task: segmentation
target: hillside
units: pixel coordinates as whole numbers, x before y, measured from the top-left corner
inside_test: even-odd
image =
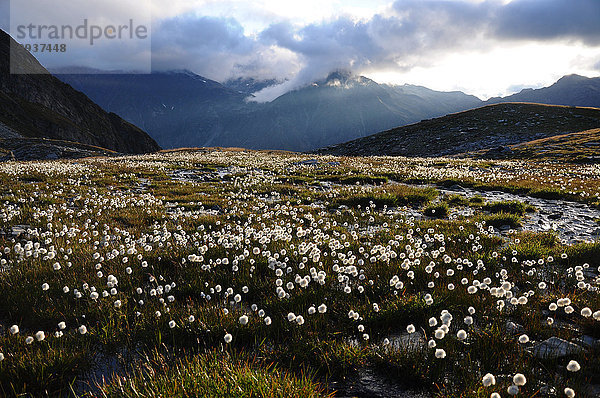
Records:
[[[521,103],[508,103],[486,106],[481,108],[453,114],[382,132],[368,137],[321,149],[316,152],[323,154],[362,156],[375,155],[428,156],[444,156],[485,149],[502,147],[562,134],[592,129],[600,127],[600,109],[590,108],[580,108]]]
[[[152,152],[160,149],[157,143],[143,131],[113,113],[108,113],[90,100],[87,96],[49,74],[30,53],[17,44],[4,32],[0,30],[0,122],[3,131],[11,131],[11,135],[16,135],[27,138],[45,138],[68,141],[105,148],[124,153],[141,153]],[[15,60],[14,66],[37,74],[10,74],[10,56]]]
[[[372,134],[389,128],[478,106],[482,103],[475,97],[456,92],[450,93],[439,92],[416,86],[392,86],[379,84],[369,79],[342,72],[333,73],[326,79],[287,93],[269,103],[247,102],[248,92],[247,85],[258,84],[255,88],[262,87],[259,83],[241,80],[229,82],[230,88],[187,71],[155,72],[146,76],[92,73],[87,75],[59,74],[59,78],[90,96],[90,98],[106,109],[145,129],[165,148],[197,146],[230,146],[254,149],[279,149],[306,151]]]
[[[553,160],[553,161],[583,163],[600,163],[600,128],[549,137],[526,142],[506,147],[503,151],[489,150],[484,150],[465,154],[471,157],[479,158],[512,159]]]

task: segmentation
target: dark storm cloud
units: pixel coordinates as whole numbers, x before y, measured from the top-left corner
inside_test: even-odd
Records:
[[[588,44],[595,45],[600,44],[600,0],[517,0],[500,8],[497,18],[493,22],[493,34],[499,38],[547,40],[562,38],[578,39]]]
[[[8,32],[10,28],[9,22],[10,23],[9,17],[10,15],[10,4],[8,0],[0,0],[0,29],[5,30],[3,31]]]
[[[257,43],[244,35],[244,29],[238,21],[230,18],[221,18],[190,15],[183,15],[171,19],[160,21],[153,27],[152,46],[153,69],[177,69],[190,68],[205,74],[217,76],[224,70],[230,69],[235,63],[236,57],[251,54]]]
[[[159,22],[155,29],[153,40],[154,49],[158,51],[173,46],[185,49],[200,51],[243,53],[250,51],[254,45],[253,41],[244,35],[244,29],[239,22],[231,18],[220,18],[189,15],[185,15]]]

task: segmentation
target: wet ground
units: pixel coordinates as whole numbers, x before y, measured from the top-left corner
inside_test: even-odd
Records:
[[[469,198],[475,196],[482,196],[487,202],[510,201],[515,200],[535,206],[538,211],[534,213],[528,213],[522,223],[522,229],[537,232],[556,231],[563,243],[574,243],[578,241],[594,241],[600,237],[600,225],[596,220],[600,220],[600,209],[593,208],[586,204],[571,201],[536,198],[497,191],[481,191],[460,187],[455,187],[451,189],[439,189],[442,194],[460,194]],[[459,210],[455,214],[468,216],[473,214],[473,210],[468,208]]]

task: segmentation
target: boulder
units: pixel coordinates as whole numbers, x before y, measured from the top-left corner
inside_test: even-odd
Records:
[[[580,346],[560,338],[553,336],[548,339],[536,344],[529,350],[535,357],[545,359],[554,359],[576,354],[583,352],[585,350]]]

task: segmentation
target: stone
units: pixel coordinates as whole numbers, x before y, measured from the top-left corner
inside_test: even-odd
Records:
[[[507,321],[506,324],[506,331],[510,334],[519,334],[524,332],[525,331],[523,326],[519,324],[515,323],[511,321]]]
[[[528,351],[537,358],[548,359],[554,359],[581,353],[585,350],[580,346],[563,339],[553,336],[546,340],[536,344]]]

